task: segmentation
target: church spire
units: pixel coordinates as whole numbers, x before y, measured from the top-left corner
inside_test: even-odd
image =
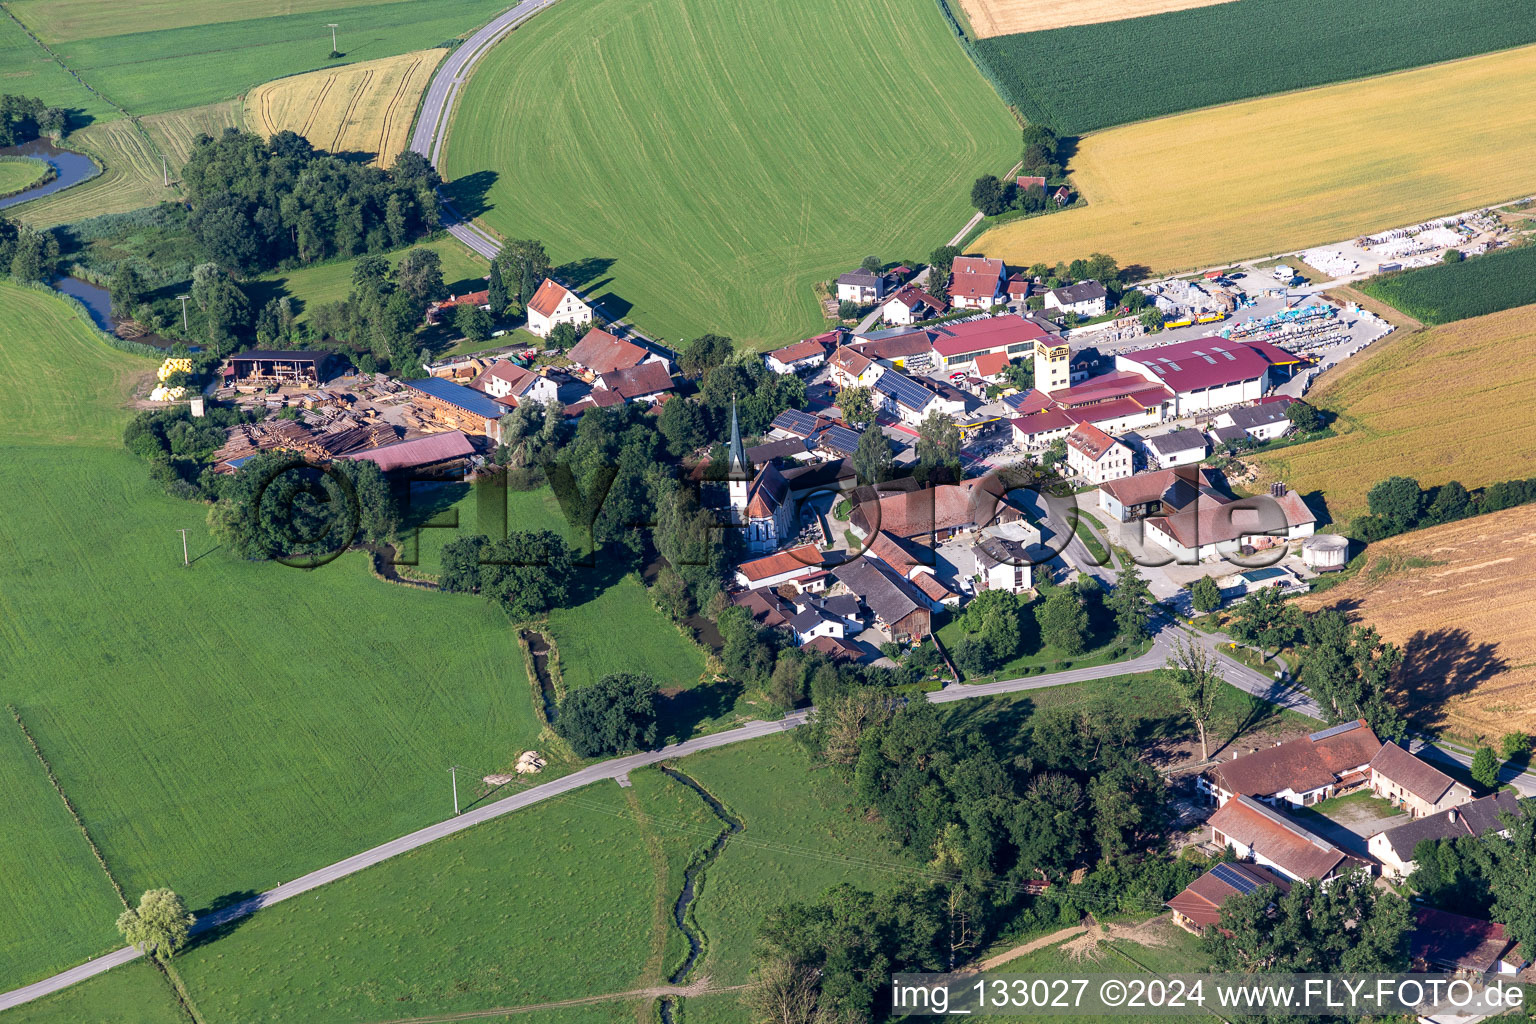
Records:
[[[740,434],[735,395],[732,396],[731,431],[729,451],[728,473],[733,476],[740,475],[745,476],[747,469],[747,461],[744,446]]]

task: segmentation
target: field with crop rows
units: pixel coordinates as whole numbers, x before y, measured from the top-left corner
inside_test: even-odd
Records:
[[[120,115],[111,106],[95,96],[46,53],[17,22],[0,14],[0,92],[37,96],[48,104],[73,109],[77,115],[77,123],[114,118]]]
[[[1187,110],[1430,64],[1536,41],[1536,22],[1523,0],[1472,0],[1452,5],[1430,0],[1242,0],[1128,20],[981,39],[974,44],[979,58],[997,80],[1005,98],[1030,121],[1047,123],[1068,136]],[[1185,156],[1205,155],[1192,146]]]
[[[19,220],[41,227],[70,222],[101,214],[123,212],[179,198],[179,190],[165,188],[160,159],[142,133],[126,118],[96,123],[70,134],[69,146],[92,156],[103,169],[96,177],[56,193],[18,205],[10,214]]]
[[[415,110],[434,68],[447,51],[440,49],[420,51],[281,79],[256,87],[245,98],[245,119],[254,131],[267,137],[288,129],[306,138],[314,147],[336,153],[371,153],[373,163],[387,168],[406,147]]]
[[[1401,535],[1369,546],[1366,569],[1340,587],[1301,599],[1305,609],[1342,605],[1353,618],[1376,627],[1386,639],[1404,647],[1405,656],[1395,696],[1415,723],[1472,741],[1492,742],[1510,730],[1536,734],[1536,589],[1529,584],[1536,567],[1536,506],[1526,505]],[[1510,451],[1498,476],[1512,476],[1531,471],[1530,446],[1520,460]]]
[[[0,283],[7,318],[0,328],[0,442],[6,448],[7,486],[0,489],[0,546],[14,554],[0,564],[0,645],[8,700],[16,704],[126,890],[173,884],[196,909],[229,892],[263,888],[439,818],[447,811],[443,767],[454,762],[482,772],[505,770],[540,733],[528,681],[504,615],[478,598],[427,593],[377,582],[357,554],[310,573],[232,559],[210,539],[201,506],[165,497],[119,443],[128,386],[154,365],[101,344],[66,305],[46,294]],[[6,957],[0,988],[32,980],[42,962],[79,961],[100,951],[100,936],[65,922],[115,911],[58,905],[43,932],[24,932],[33,967]],[[6,890],[51,893],[92,882],[57,877],[56,861],[28,855],[38,846],[31,830],[0,832],[0,859],[22,857],[22,868],[7,875]],[[179,529],[184,527],[194,564],[182,567]]]
[[[237,101],[223,101],[216,103],[147,116],[140,120],[156,144],[169,160],[174,176],[190,157],[196,138],[203,134],[218,137],[227,127],[243,127],[242,105]]]
[[[444,166],[457,205],[503,236],[542,238],[555,261],[595,260],[589,285],[607,309],[672,342],[712,329],[757,346],[782,344],[826,327],[811,285],[850,269],[871,253],[890,259],[917,259],[958,230],[970,215],[968,188],[978,173],[1006,171],[1019,149],[1018,125],[957,46],[934,0],[748,0],[733,4],[688,0],[661,6],[642,0],[594,0],[533,19],[482,58],[457,104]],[[550,74],[555,67],[580,68],[577,74]]]
[[[1324,376],[1307,400],[1338,415],[1332,437],[1250,457],[1261,472],[1260,484],[1281,479],[1304,494],[1321,492],[1333,521],[1341,524],[1366,511],[1365,493],[1378,481],[1394,475],[1415,476],[1426,488],[1457,479],[1469,488],[1529,474],[1536,459],[1536,422],[1524,413],[1536,380],[1536,306],[1527,306],[1407,334],[1393,334]]]
[[[379,0],[218,0],[214,3],[201,3],[188,0],[116,0],[108,5],[96,0],[11,0],[6,5],[47,43],[77,39],[101,37],[137,32],[150,23],[160,28],[176,28],[282,15],[306,17],[323,25],[329,19],[318,14],[340,13],[349,8],[366,8]],[[353,19],[367,16],[365,11],[352,11]]]
[[[398,0],[394,2],[345,5],[239,20],[132,31],[136,27],[161,23],[152,17],[123,22],[117,35],[69,35],[50,43],[61,58],[99,91],[138,116],[198,106],[233,97],[272,79],[331,66],[381,58],[435,46],[473,30],[506,7],[498,0]],[[341,24],[337,41],[344,58],[331,62],[329,21]],[[90,33],[90,19],[73,19],[71,31]],[[207,9],[209,5],[173,3],[175,10]],[[242,5],[237,13],[246,13],[254,8]],[[135,2],[122,7],[150,6]],[[24,21],[29,12],[17,11]]]
[[[977,36],[986,37],[1032,32],[1142,17],[1235,0],[958,0]]]
[[[1536,245],[1525,245],[1450,264],[1444,264],[1379,276],[1360,283],[1361,290],[1428,324],[1440,324],[1482,315],[1536,302]]]
[[[983,235],[973,247],[1014,264],[1068,260],[1099,250],[1114,255],[1122,265],[1144,265],[1157,272],[1204,268],[1236,259],[1286,252],[1473,208],[1530,192],[1533,183],[1526,169],[1536,158],[1536,46],[1283,96],[1261,98],[1095,133],[1083,139],[1073,160],[1074,178],[1089,206],[1006,224]]]

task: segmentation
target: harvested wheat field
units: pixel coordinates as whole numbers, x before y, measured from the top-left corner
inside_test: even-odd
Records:
[[[972,248],[1019,265],[1087,257],[1092,252],[1109,252],[1121,262],[1161,272],[1200,268],[1332,242],[1531,193],[1530,166],[1536,162],[1536,45],[1425,68],[1220,106],[1087,134],[1071,162],[1072,176],[1088,207],[1004,224],[982,235]]]
[[[1528,413],[1536,379],[1536,306],[1525,306],[1408,334],[1393,334],[1324,376],[1306,400],[1335,414],[1334,436],[1247,459],[1259,473],[1258,485],[1281,479],[1305,495],[1320,491],[1333,521],[1341,524],[1366,511],[1366,494],[1372,485],[1393,475],[1413,476],[1426,488],[1456,480],[1470,488],[1504,480],[1536,476],[1536,421]]]
[[[985,37],[1039,31],[1071,26],[1109,22],[1231,2],[1235,0],[1081,0],[959,0],[976,36]]]
[[[361,152],[373,154],[373,162],[387,168],[405,148],[418,100],[445,49],[432,49],[279,79],[254,88],[245,99],[245,118],[252,129],[269,136],[286,129],[305,137],[314,147],[332,152]]]
[[[1414,723],[1471,741],[1493,740],[1513,730],[1536,734],[1536,588],[1530,583],[1536,570],[1536,506],[1526,505],[1406,534],[1370,546],[1366,568],[1350,582],[1300,601],[1305,610],[1340,606],[1358,620],[1376,627],[1384,638],[1403,647],[1406,654],[1398,685],[1400,701]]]

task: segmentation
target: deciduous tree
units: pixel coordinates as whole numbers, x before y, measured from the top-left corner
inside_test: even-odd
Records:
[[[1208,730],[1223,683],[1217,658],[1202,645],[1189,637],[1175,637],[1172,653],[1167,664],[1174,691],[1181,705],[1195,723],[1200,740],[1202,761],[1210,760]]]
[[[170,888],[146,890],[141,896],[138,907],[124,910],[117,920],[117,928],[129,943],[162,964],[168,962],[187,941],[190,929],[195,919],[187,910],[181,898]]]

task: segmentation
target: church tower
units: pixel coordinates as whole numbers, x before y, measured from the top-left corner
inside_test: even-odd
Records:
[[[1071,383],[1070,348],[1066,343],[1057,339],[1040,338],[1036,340],[1034,355],[1034,387],[1048,395],[1069,388]]]
[[[740,521],[744,518],[748,500],[750,478],[746,455],[739,428],[736,401],[733,395],[731,419],[731,431],[727,472],[729,502],[733,518]]]

